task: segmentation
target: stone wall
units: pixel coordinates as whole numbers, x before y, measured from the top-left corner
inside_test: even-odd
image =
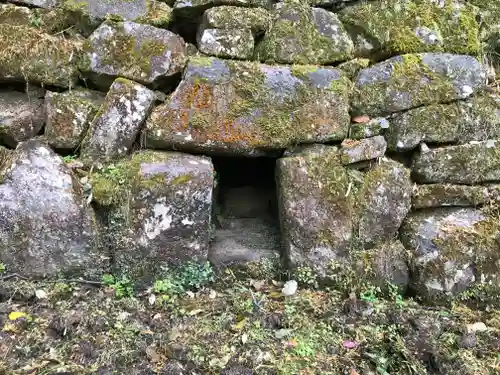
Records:
[[[215,194],[218,179],[212,157],[276,157],[276,202],[280,220],[281,253],[284,264],[300,278],[313,282],[326,281],[348,291],[368,282],[384,288],[389,283],[411,289],[425,298],[439,300],[462,294],[499,300],[500,256],[498,199],[500,172],[500,100],[496,84],[496,57],[500,50],[500,6],[497,2],[476,0],[376,0],[367,2],[343,0],[284,1],[260,0],[202,0],[166,2],[155,0],[15,0],[0,5],[0,144],[0,233],[0,260],[10,271],[34,278],[67,274],[95,277],[111,269],[139,280],[150,280],[162,271],[162,266],[207,259],[214,238]]]

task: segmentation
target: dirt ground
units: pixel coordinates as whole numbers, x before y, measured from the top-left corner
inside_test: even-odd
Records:
[[[174,292],[164,283],[157,283],[152,289],[135,292],[127,280],[108,280],[102,285],[68,281],[32,282],[12,276],[0,281],[0,374],[169,374],[224,374],[229,375],[272,374],[345,374],[349,375],[388,374],[454,374],[467,375],[500,374],[500,311],[484,307],[476,310],[457,303],[444,308],[433,308],[422,306],[395,293],[380,298],[375,289],[349,298],[334,291],[299,288],[292,297],[281,294],[282,283],[271,280],[239,279],[228,273],[196,291],[185,290]]]

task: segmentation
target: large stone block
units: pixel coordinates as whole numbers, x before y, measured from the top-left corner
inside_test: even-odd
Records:
[[[255,63],[230,61],[211,58],[193,58],[187,66],[182,82],[166,103],[155,108],[146,124],[146,138],[148,146],[181,150],[249,155],[256,155],[275,152],[297,143],[324,142],[344,139],[347,134],[350,119],[348,111],[348,97],[350,82],[339,70],[308,66],[272,66]]]

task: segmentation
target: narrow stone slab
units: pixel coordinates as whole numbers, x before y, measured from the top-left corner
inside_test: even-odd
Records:
[[[216,6],[218,7],[211,8],[204,12],[200,28],[205,29],[211,28],[220,29],[246,29],[251,30],[253,34],[258,34],[264,32],[270,28],[271,24],[271,15],[267,10],[260,8],[246,8],[238,6]]]
[[[118,78],[114,82],[106,96],[104,103],[94,118],[86,136],[81,145],[81,159],[90,162],[105,162],[125,156],[130,150],[156,99],[154,92],[139,84],[123,78]]]
[[[412,198],[412,205],[413,209],[430,208],[452,206],[476,206],[484,204],[497,196],[497,189],[493,188],[489,191],[488,187],[484,186],[454,185],[452,184],[429,184],[425,185],[415,185],[413,189]]]
[[[78,89],[61,93],[48,91],[45,96],[44,110],[46,119],[44,135],[45,135],[49,144],[56,149],[73,150],[79,145],[86,133],[100,106],[103,104],[105,95],[100,92],[82,89]]]
[[[79,77],[78,65],[79,51],[76,44],[69,40],[48,35],[32,27],[7,25],[0,24],[0,79],[22,82],[42,83],[49,86],[68,87],[74,86]]]
[[[86,49],[86,59],[81,69],[98,85],[105,87],[109,86],[110,81],[117,77],[122,77],[133,80],[146,85],[154,86],[168,80],[168,78],[180,73],[186,64],[185,43],[181,37],[169,31],[148,25],[131,22],[119,22],[105,21],[90,35]]]
[[[254,37],[250,29],[203,29],[198,36],[198,43],[199,51],[207,55],[215,56],[225,58],[247,59],[251,60],[253,55],[254,47]]]
[[[10,272],[16,272],[29,277],[39,277],[63,275],[77,275],[98,278],[109,265],[108,253],[99,251],[96,222],[91,206],[87,205],[80,186],[75,183],[77,180],[61,158],[46,145],[34,140],[19,143],[16,150],[9,156],[10,161],[0,166],[0,262],[5,263]]]
[[[124,0],[87,0],[88,5],[88,9],[90,16],[96,19],[104,19],[106,16],[111,15],[119,17],[122,21],[130,21],[145,16],[148,11],[148,0],[127,0],[124,4]]]
[[[151,147],[181,150],[249,155],[265,154],[283,149],[293,144],[331,141],[345,139],[349,123],[348,102],[349,82],[339,70],[308,66],[301,67],[271,66],[262,64],[192,57],[186,69],[183,80],[166,103],[155,108],[146,125],[147,142]]]
[[[487,182],[500,181],[500,142],[496,140],[489,140],[469,144],[445,147],[421,151],[414,158],[412,166],[415,180],[422,183],[441,183],[464,184],[473,184]]]
[[[137,281],[150,281],[163,274],[165,266],[178,266],[187,261],[206,261],[211,230],[211,212],[214,171],[210,158],[172,152],[166,153],[145,151],[137,153],[113,165],[106,166],[91,176],[92,188],[94,200],[106,209],[109,224],[107,228],[108,240],[114,252],[117,269]]]
[[[409,54],[394,57],[360,71],[355,81],[355,91],[352,101],[352,110],[354,115],[368,115],[372,117],[381,116],[410,109],[416,107],[467,98],[484,87],[486,75],[485,67],[475,58],[471,56],[442,53],[423,53],[421,54]]]
[[[10,147],[15,147],[19,142],[27,140],[37,135],[44,126],[43,101],[36,97],[31,97],[24,93],[12,91],[0,91],[0,138],[3,143]]]
[[[375,136],[375,137],[358,140],[347,139],[342,142],[340,151],[342,164],[350,164],[362,161],[374,159],[384,156],[386,149],[386,142],[383,136]]]
[[[58,6],[58,0],[9,0],[9,2],[14,3],[36,7],[49,9],[50,8],[54,8]]]
[[[353,42],[336,14],[320,8],[312,8],[306,4],[284,2],[276,5],[273,14],[273,25],[256,49],[256,57],[261,61],[273,61],[278,63],[295,64],[320,64],[324,65],[346,60],[352,57],[354,47]]]

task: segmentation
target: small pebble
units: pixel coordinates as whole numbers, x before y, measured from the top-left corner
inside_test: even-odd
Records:
[[[297,290],[298,286],[297,281],[293,280],[288,280],[290,281],[287,281],[282,289],[282,294],[286,296],[291,296],[295,294]]]

